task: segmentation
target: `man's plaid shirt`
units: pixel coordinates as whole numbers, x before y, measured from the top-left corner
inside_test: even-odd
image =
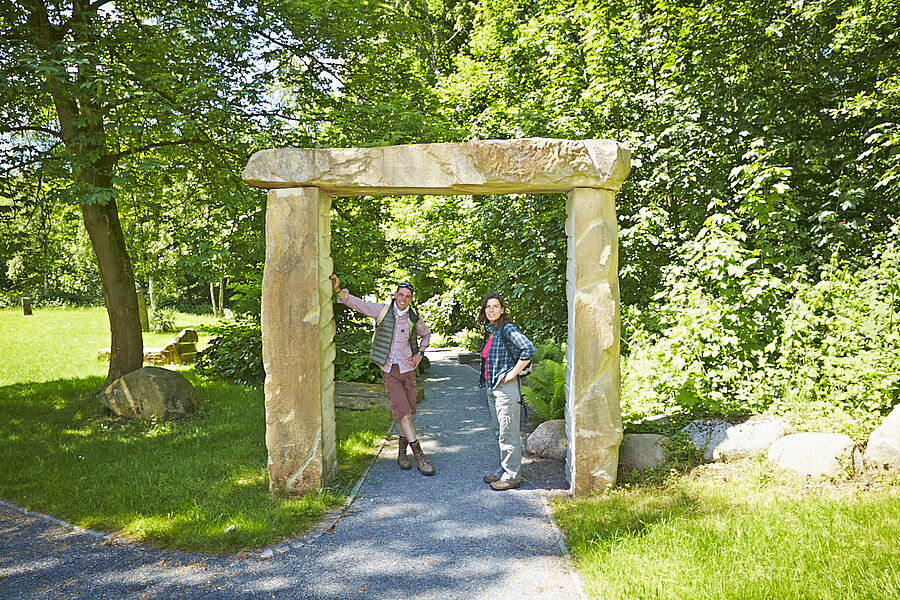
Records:
[[[501,326],[505,328],[503,333],[512,347],[508,353],[504,344],[504,336],[500,333],[499,328],[495,328],[489,324],[485,328],[485,344],[489,334],[494,333],[493,340],[486,361],[487,381],[492,382],[491,387],[495,387],[503,375],[514,367],[517,361],[510,357],[510,352],[513,357],[518,356],[519,360],[530,360],[534,353],[534,346],[528,338],[518,330],[514,324],[508,322]],[[482,385],[485,384],[483,367],[482,372]]]

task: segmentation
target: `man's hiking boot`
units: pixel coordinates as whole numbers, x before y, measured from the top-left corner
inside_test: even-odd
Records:
[[[488,484],[491,484],[500,480],[500,477],[494,474],[488,474],[483,476],[483,481]]]
[[[410,448],[413,450],[416,460],[418,470],[424,475],[429,476],[434,475],[435,472],[432,466],[428,463],[422,450],[418,440],[410,444]]]
[[[398,455],[397,462],[401,469],[408,470],[412,468],[411,463],[407,456],[408,439],[403,436],[399,436],[399,442]]]

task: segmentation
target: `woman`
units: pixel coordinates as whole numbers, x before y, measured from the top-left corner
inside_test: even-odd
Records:
[[[486,390],[488,405],[492,410],[495,428],[499,428],[498,441],[500,453],[500,466],[495,473],[486,475],[482,478],[495,490],[501,491],[519,487],[521,483],[520,473],[523,451],[520,430],[520,408],[521,390],[517,376],[533,357],[534,346],[508,318],[503,300],[499,294],[491,293],[485,297],[477,321],[484,326],[486,335],[481,353],[482,357],[481,384]]]

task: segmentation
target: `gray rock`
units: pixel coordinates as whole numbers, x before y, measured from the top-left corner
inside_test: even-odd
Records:
[[[725,440],[727,430],[732,424],[720,419],[702,419],[693,421],[680,430],[687,435],[696,448],[703,450],[705,460],[712,460],[714,453],[716,447]]]
[[[724,432],[724,439],[716,445],[713,451],[713,459],[728,458],[743,456],[752,456],[766,453],[773,443],[788,433],[790,426],[784,419],[772,416],[755,416],[741,423],[733,424],[726,428]]]
[[[775,441],[768,450],[768,460],[779,466],[807,476],[839,476],[860,470],[862,465],[862,456],[852,439],[848,435],[831,433],[799,433],[785,436]]]
[[[149,366],[142,368],[127,374],[108,385],[100,395],[100,401],[117,415],[146,420],[155,418],[164,419],[193,414],[196,409],[193,386],[184,376],[179,373],[162,368]]]
[[[565,429],[565,419],[559,420],[553,420],[542,423],[528,436],[526,444],[526,450],[531,454],[546,458],[550,458],[558,460],[566,460],[567,441]]]
[[[626,471],[635,470],[642,470],[657,467],[665,461],[665,450],[663,444],[667,437],[657,434],[625,434],[619,450],[619,468]]]
[[[789,429],[788,423],[781,418],[770,416],[755,416],[742,422],[733,424],[720,419],[703,419],[693,421],[681,430],[690,438],[695,447],[704,450],[704,460],[716,460],[741,456],[750,456],[767,452],[772,443],[786,434]]]
[[[900,406],[896,406],[881,424],[870,436],[867,443],[864,458],[867,465],[877,468],[882,468],[892,470],[900,470]]]

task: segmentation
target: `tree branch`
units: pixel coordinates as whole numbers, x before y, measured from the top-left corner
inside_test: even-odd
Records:
[[[35,126],[21,126],[19,127],[0,127],[0,131],[7,133],[12,133],[30,131],[46,133],[55,137],[62,139],[61,133],[57,131],[47,128]]]
[[[61,140],[55,144],[48,150],[30,160],[16,163],[0,169],[0,173],[6,174],[27,166],[44,161],[54,161],[59,159],[51,156],[47,156],[50,152],[62,144]]]
[[[195,144],[209,144],[210,140],[197,139],[193,139],[171,140],[151,143],[141,147],[133,148],[115,154],[107,155],[112,164],[113,164],[126,157],[148,151],[155,148],[180,145]]]

